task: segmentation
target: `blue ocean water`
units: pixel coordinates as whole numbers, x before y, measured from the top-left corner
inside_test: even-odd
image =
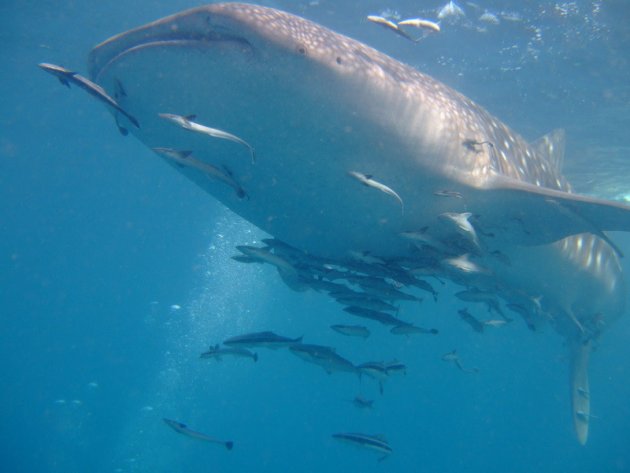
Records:
[[[591,359],[592,434],[585,448],[576,443],[571,425],[566,347],[551,327],[534,334],[519,322],[479,336],[459,320],[453,286],[440,287],[439,301],[404,305],[400,313],[412,316],[420,309],[424,322],[441,330],[438,337],[398,338],[375,326],[367,341],[344,338],[328,329],[331,323],[351,323],[337,304],[319,294],[290,292],[270,266],[241,265],[231,260],[236,245],[257,243],[265,234],[233,214],[160,161],[134,138],[121,136],[104,107],[81,92],[65,89],[35,66],[50,61],[85,73],[87,54],[94,45],[115,34],[197,4],[189,1],[7,1],[0,4],[0,42],[2,106],[0,110],[0,417],[0,470],[10,472],[393,471],[630,472],[630,317],[623,317],[606,330]],[[558,127],[566,128],[568,137],[565,173],[578,191],[612,199],[630,200],[628,123],[630,115],[630,8],[625,1],[526,2],[504,1],[461,3],[466,17],[443,22],[442,32],[414,44],[365,21],[366,14],[436,17],[442,1],[291,1],[261,2],[288,10],[360,40],[430,74],[474,99],[530,140]],[[407,374],[387,380],[382,396],[373,380],[326,372],[282,351],[260,350],[259,361],[227,359],[221,362],[198,359],[200,351],[232,335],[265,329],[334,347],[352,361],[399,359],[408,365]],[[395,452],[386,460],[335,441],[330,434],[346,431],[384,434]],[[163,417],[178,419],[195,430],[236,442],[232,452],[176,434],[161,421]],[[480,368],[478,375],[469,376],[440,360],[441,355],[456,348],[465,363]],[[358,410],[348,401],[358,394],[376,401],[373,411]],[[614,233],[615,242],[630,255],[630,236]],[[479,20],[483,12],[492,13],[499,22]]]

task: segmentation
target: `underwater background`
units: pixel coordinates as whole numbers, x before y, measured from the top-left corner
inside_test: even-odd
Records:
[[[438,337],[393,337],[377,326],[367,340],[344,337],[330,330],[329,324],[354,322],[334,301],[316,292],[292,293],[270,265],[243,265],[231,259],[237,245],[258,243],[266,235],[232,213],[159,160],[135,139],[121,136],[105,107],[74,89],[69,91],[36,67],[39,62],[52,62],[86,74],[86,57],[93,46],[115,34],[199,4],[190,0],[4,1],[0,4],[0,369],[0,470],[8,472],[195,472],[347,471],[506,472],[630,472],[630,318],[626,315],[607,328],[590,359],[592,421],[589,442],[582,448],[575,439],[570,414],[567,347],[550,326],[534,334],[521,322],[476,334],[456,316],[463,303],[454,298],[455,285],[440,286],[437,304],[427,298],[421,306],[403,304],[402,311],[421,313],[422,321],[441,330]],[[623,1],[483,1],[458,3],[466,16],[442,20],[442,31],[414,44],[366,21],[367,14],[435,18],[444,1],[285,1],[258,2],[295,13],[362,41],[433,76],[464,93],[531,141],[559,126],[568,131],[564,173],[578,192],[630,202],[630,3]],[[228,337],[263,329],[333,347],[353,361],[398,359],[407,365],[407,374],[386,380],[382,396],[375,381],[341,373],[331,375],[283,351],[260,350],[257,363],[247,359],[199,360],[199,353]],[[394,452],[385,460],[333,440],[332,433],[353,431],[385,435]],[[178,420],[203,433],[235,442],[233,451],[178,435],[161,421],[164,417]],[[440,360],[442,355],[454,349],[480,373],[471,376]],[[373,410],[358,410],[350,401],[358,394],[375,401]],[[630,254],[630,235],[611,234],[626,255]],[[484,317],[486,310],[475,306],[470,311]],[[628,256],[621,261],[629,274]]]

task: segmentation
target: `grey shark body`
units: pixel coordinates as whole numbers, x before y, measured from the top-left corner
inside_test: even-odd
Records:
[[[494,292],[507,302],[524,305],[536,298],[558,331],[569,340],[574,352],[572,373],[574,423],[580,442],[587,441],[589,402],[578,390],[589,391],[586,369],[590,341],[625,309],[625,288],[617,254],[603,232],[607,230],[630,231],[630,209],[624,205],[573,194],[559,170],[564,148],[562,132],[554,132],[532,145],[471,100],[434,79],[363,44],[304,19],[274,9],[244,4],[213,4],[174,15],[117,36],[97,46],[89,56],[90,78],[109,92],[122,85],[127,94],[119,99],[120,105],[144,125],[130,131],[150,148],[187,149],[207,162],[229,162],[234,179],[247,185],[249,200],[239,200],[233,191],[190,167],[174,167],[242,217],[295,248],[343,266],[350,252],[373,255],[381,261],[417,259],[418,247],[399,234],[421,228],[424,236],[440,243],[432,249],[437,262],[422,262],[437,276],[448,277],[458,283]],[[259,158],[256,164],[233,158],[234,148],[225,140],[212,140],[171,125],[157,115],[165,109],[181,115],[194,113],[201,121],[246,137]],[[439,264],[462,256],[462,235],[439,220],[446,212],[474,214],[478,244],[473,262],[484,270],[465,271],[454,264]],[[357,169],[378,177],[405,202],[404,214],[379,192],[367,192],[347,175]],[[504,254],[511,264],[504,264],[492,254]],[[444,198],[442,189],[459,198]]]

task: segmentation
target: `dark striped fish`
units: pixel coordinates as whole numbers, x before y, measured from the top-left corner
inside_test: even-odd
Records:
[[[356,369],[353,363],[337,354],[334,348],[312,344],[293,344],[289,348],[292,353],[305,361],[321,366],[329,375],[334,371],[340,371],[356,373]]]
[[[379,459],[380,462],[393,452],[384,436],[378,435],[371,435],[359,433],[339,433],[331,435],[332,437],[341,441],[376,452],[382,455]]]
[[[343,309],[343,310],[353,315],[365,318],[376,321],[385,325],[390,325],[397,326],[404,325],[407,323],[387,313],[375,311],[370,309],[366,309],[361,307],[350,306]]]
[[[301,343],[303,336],[293,339],[278,335],[270,331],[263,331],[233,337],[226,339],[223,343],[224,345],[234,347],[264,347],[274,349],[288,347]]]
[[[186,436],[197,440],[201,440],[206,442],[220,444],[225,446],[230,451],[233,447],[233,442],[220,440],[210,437],[204,434],[190,429],[184,424],[178,421],[173,420],[164,418],[163,419],[164,422],[177,432],[182,434]]]
[[[358,325],[345,325],[337,324],[335,325],[331,325],[330,328],[339,333],[347,336],[351,336],[364,338],[368,338],[370,335],[370,331],[366,327]]]

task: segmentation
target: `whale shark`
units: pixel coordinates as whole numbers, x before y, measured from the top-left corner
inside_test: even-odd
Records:
[[[425,276],[445,278],[468,289],[490,293],[518,311],[531,329],[548,322],[567,340],[572,361],[570,371],[573,424],[580,444],[587,443],[590,413],[588,358],[594,341],[625,309],[625,284],[620,264],[621,253],[605,232],[630,230],[630,206],[574,193],[561,171],[565,134],[558,129],[531,143],[470,99],[437,80],[362,43],[310,21],[276,9],[247,4],[223,3],[188,10],[120,34],[96,46],[89,55],[89,77],[143,125],[128,130],[150,149],[188,150],[199,161],[230,171],[230,175],[242,188],[248,199],[239,198],[231,187],[201,171],[199,166],[185,166],[155,154],[236,213],[283,243],[265,249],[295,267],[291,280],[294,287],[334,291],[341,287],[330,274],[356,274],[391,281],[413,281]],[[187,117],[214,129],[227,130],[256,149],[256,161],[249,159],[249,150],[237,143],[173,126],[162,118],[166,114]],[[442,216],[467,215],[467,233]],[[352,171],[370,181],[369,187],[351,176]],[[404,234],[422,235],[421,239],[404,238]]]

